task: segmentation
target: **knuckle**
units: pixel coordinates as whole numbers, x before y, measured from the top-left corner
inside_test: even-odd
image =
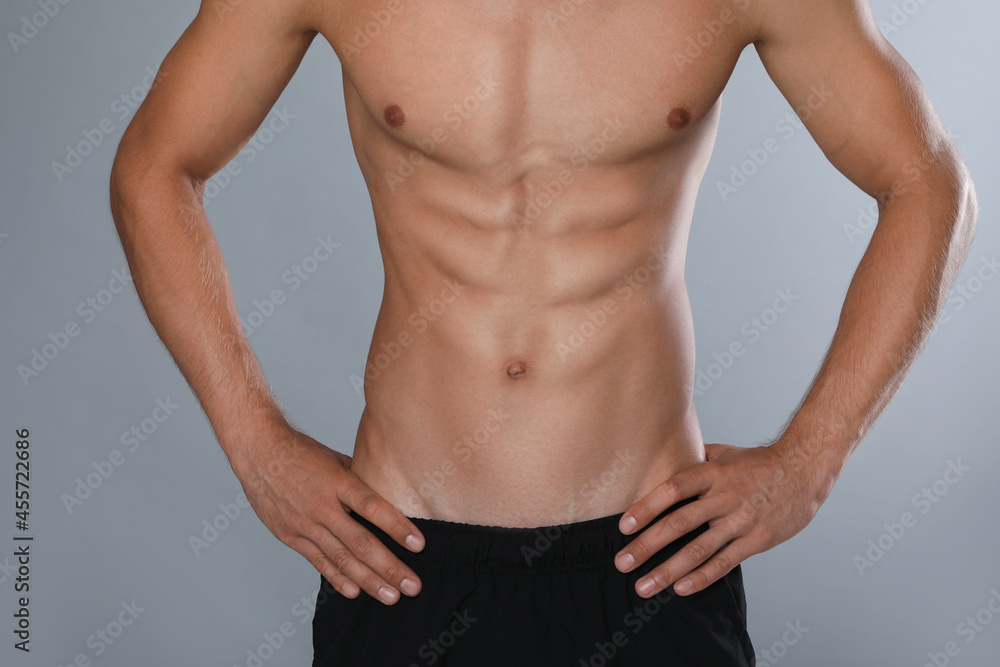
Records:
[[[325,574],[330,569],[331,563],[329,559],[323,554],[319,553],[311,556],[308,559],[315,569],[320,572]]]
[[[361,514],[367,517],[374,515],[380,509],[380,502],[378,498],[369,493],[363,495],[358,502],[358,509]]]
[[[662,487],[664,494],[672,496],[677,495],[681,492],[681,485],[676,476],[663,483]]]
[[[731,555],[721,551],[713,560],[713,564],[716,570],[722,574],[729,572],[735,565],[731,556]]]
[[[400,576],[401,570],[399,566],[392,562],[391,562],[382,568],[382,577],[387,581],[394,581],[403,578]]]
[[[335,568],[343,572],[352,561],[353,560],[353,556],[350,551],[344,548],[339,548],[333,552],[330,559]]]
[[[350,543],[350,550],[359,557],[362,558],[369,555],[372,550],[372,539],[366,533],[359,533],[351,538]]]
[[[686,534],[688,530],[685,524],[684,518],[675,513],[671,513],[663,520],[663,527],[667,533],[668,532],[678,536]]]
[[[698,562],[702,562],[710,555],[707,548],[704,544],[697,542],[693,542],[688,545],[687,550],[691,557]]]

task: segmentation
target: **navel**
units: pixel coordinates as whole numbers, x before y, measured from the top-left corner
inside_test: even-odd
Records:
[[[392,127],[399,127],[403,125],[405,121],[405,115],[402,109],[398,105],[392,104],[385,107],[384,112],[385,121]]]
[[[526,370],[526,365],[521,360],[510,364],[506,370],[508,376],[512,379],[518,379],[525,376]]]
[[[690,117],[689,112],[681,106],[673,109],[669,114],[667,120],[669,127],[675,130],[683,129],[689,123]]]

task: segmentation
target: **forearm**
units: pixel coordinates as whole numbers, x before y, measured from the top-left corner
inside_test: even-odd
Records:
[[[152,324],[201,403],[227,457],[236,467],[252,456],[245,445],[264,422],[284,422],[281,410],[269,389],[250,346],[242,330],[223,257],[203,208],[203,184],[176,171],[137,168],[137,160],[116,159],[111,181],[111,209],[139,297]]]
[[[851,281],[831,347],[803,400],[771,446],[797,466],[806,468],[816,481],[820,502],[825,499],[846,463],[901,384],[934,325],[947,298],[948,291],[966,255],[974,232],[977,206],[973,187],[963,168],[935,178],[929,176],[883,206],[870,243]]]

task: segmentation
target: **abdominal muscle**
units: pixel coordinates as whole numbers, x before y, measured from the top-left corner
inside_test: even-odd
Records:
[[[371,186],[386,276],[383,301],[374,332],[365,375],[365,406],[356,439],[352,471],[407,516],[489,525],[529,527],[574,522],[621,512],[675,473],[704,459],[704,447],[692,399],[694,352],[693,327],[683,273],[690,209],[682,186],[660,195],[673,206],[655,206],[635,218],[621,215],[644,203],[632,169],[595,167],[566,186],[544,214],[532,219],[505,216],[477,218],[461,213],[487,207],[476,193],[487,192],[502,210],[507,188],[481,183],[467,174],[465,187],[448,188],[462,177],[432,168],[411,177],[437,183],[413,182],[411,196],[385,197]]]

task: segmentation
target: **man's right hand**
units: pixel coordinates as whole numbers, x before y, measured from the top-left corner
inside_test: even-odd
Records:
[[[352,457],[332,450],[288,425],[266,428],[261,434],[265,445],[249,460],[234,468],[249,501],[259,518],[279,540],[301,554],[343,595],[354,599],[362,590],[389,605],[399,600],[399,590],[412,597],[420,591],[420,579],[376,537],[349,515],[351,509],[375,524],[398,542],[417,552],[424,547],[424,539],[420,532],[400,511],[365,484],[351,469]]]

